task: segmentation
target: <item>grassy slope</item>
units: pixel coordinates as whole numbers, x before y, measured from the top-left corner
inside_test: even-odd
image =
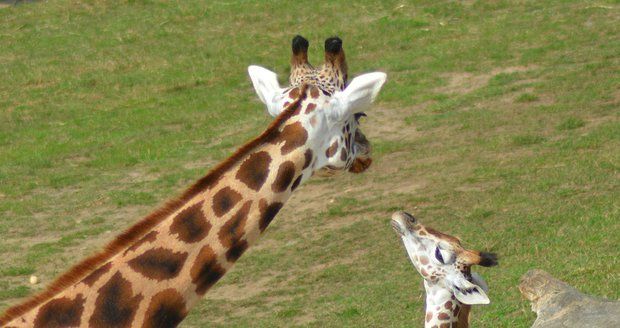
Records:
[[[336,33],[344,39],[352,75],[376,69],[388,72],[390,79],[379,100],[376,116],[371,113],[364,127],[376,145],[376,166],[365,175],[313,180],[291,199],[294,204],[305,204],[304,192],[318,194],[307,208],[287,206],[258,247],[250,251],[186,321],[186,328],[214,321],[223,325],[288,326],[292,323],[314,326],[407,326],[422,319],[422,287],[386,220],[394,209],[407,208],[426,223],[459,236],[470,246],[500,253],[501,267],[480,270],[491,286],[492,305],[473,310],[476,327],[528,327],[534,317],[516,289],[519,276],[532,267],[542,268],[588,293],[619,299],[620,189],[619,59],[620,9],[616,2],[574,1],[465,3],[424,1],[413,4],[390,1],[338,4],[306,2],[193,2],[126,1],[122,3],[53,1],[0,9],[0,261],[0,306],[4,308],[38,288],[27,285],[28,274],[40,275],[44,283],[191,182],[270,121],[258,105],[244,70],[248,64],[261,64],[285,75],[288,69],[288,45],[295,32],[310,38],[313,61],[319,62],[321,40]],[[375,118],[386,122],[382,130]]]

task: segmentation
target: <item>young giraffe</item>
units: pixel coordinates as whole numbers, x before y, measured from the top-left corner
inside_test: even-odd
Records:
[[[497,265],[497,258],[495,254],[475,251],[463,248],[459,239],[419,224],[413,216],[404,212],[397,212],[392,215],[392,225],[395,231],[400,235],[412,263],[424,279],[426,295],[425,328],[432,328],[457,328],[469,327],[469,315],[472,304],[486,304],[490,302],[485,292],[489,289],[483,279],[471,270],[471,266],[475,264],[487,267]]]
[[[327,48],[326,57],[343,59],[324,64],[333,68],[338,74],[332,74],[327,84],[312,71],[289,88],[281,89],[274,73],[256,66],[250,66],[248,70],[253,84],[259,96],[276,119],[260,136],[241,147],[237,152],[188,189],[182,196],[131,227],[113,241],[100,253],[88,258],[57,279],[42,293],[8,310],[0,319],[1,327],[176,327],[197,302],[225,273],[266,228],[296,188],[316,171],[325,167],[362,173],[370,164],[369,145],[358,127],[357,113],[369,106],[387,78],[384,73],[369,73],[356,78],[345,88],[346,65],[340,39],[332,38],[340,46]],[[305,50],[293,54],[294,59],[305,58],[301,63],[308,62]],[[299,65],[294,65],[293,72],[298,75]]]

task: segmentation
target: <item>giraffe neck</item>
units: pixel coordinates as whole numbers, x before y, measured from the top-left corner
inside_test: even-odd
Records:
[[[9,326],[25,327],[73,326],[96,327],[110,326],[119,327],[148,327],[160,321],[175,327],[196,303],[232,266],[235,262],[258,238],[301,182],[311,176],[316,157],[311,149],[306,146],[307,134],[298,119],[287,119],[274,129],[261,135],[260,142],[252,142],[244,147],[234,163],[218,167],[222,171],[205,181],[199,190],[195,190],[154,226],[141,234],[140,238],[110,256],[100,265],[93,267],[78,280],[28,310],[10,319]]]
[[[450,290],[437,284],[429,283],[425,279],[424,283],[426,292],[425,328],[437,327],[456,328],[465,328],[469,327],[468,319],[469,315],[470,305],[463,304],[456,299]]]

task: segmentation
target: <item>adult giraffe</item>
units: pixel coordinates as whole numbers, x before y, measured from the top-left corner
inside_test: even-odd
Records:
[[[281,89],[273,72],[251,65],[248,70],[257,93],[275,119],[261,135],[247,143],[192,186],[177,199],[138,222],[107,245],[103,251],[85,259],[56,280],[43,292],[8,310],[0,319],[1,327],[173,327],[177,326],[197,302],[225,273],[266,228],[296,188],[316,171],[324,168],[362,172],[370,166],[369,144],[358,128],[357,117],[376,97],[386,78],[385,73],[369,73],[355,78],[345,89],[347,73],[341,39],[331,38],[326,41],[326,63],[319,69],[308,69],[307,54],[308,42],[298,35],[293,40],[293,86]]]

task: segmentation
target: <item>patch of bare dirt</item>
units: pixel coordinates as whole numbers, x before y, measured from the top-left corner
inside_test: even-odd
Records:
[[[488,73],[482,74],[474,74],[466,72],[456,72],[445,75],[449,82],[445,86],[435,89],[436,92],[458,94],[466,94],[476,90],[487,85],[491,78],[501,73],[508,74],[518,72],[524,72],[532,70],[536,68],[535,66],[512,66],[514,67],[501,68],[497,68]]]

